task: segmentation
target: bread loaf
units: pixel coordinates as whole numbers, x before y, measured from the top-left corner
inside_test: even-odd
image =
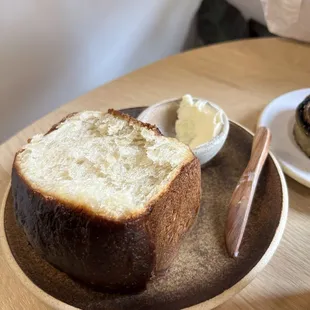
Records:
[[[69,115],[49,130],[47,134],[34,136],[15,156],[12,172],[12,188],[16,218],[23,229],[32,247],[49,262],[72,277],[91,285],[110,290],[130,290],[143,289],[152,276],[167,269],[177,253],[180,241],[193,223],[199,209],[201,185],[199,161],[187,146],[175,139],[162,136],[156,127],[137,121],[129,116],[110,109],[108,113],[85,111]]]

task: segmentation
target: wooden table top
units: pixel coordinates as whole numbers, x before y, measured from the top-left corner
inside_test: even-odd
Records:
[[[229,117],[254,131],[259,114],[272,99],[288,91],[309,87],[310,79],[310,45],[274,38],[238,41],[205,47],[167,58],[100,87],[68,103],[34,123],[0,146],[0,202],[9,183],[12,160],[15,153],[26,141],[30,137],[36,133],[44,132],[54,123],[70,112],[86,109],[100,110],[104,111],[111,107],[115,109],[129,107],[150,105],[166,98],[177,97],[189,92],[193,96],[206,98],[220,105],[227,113]],[[310,190],[287,177],[290,200],[290,207],[286,229],[284,236],[276,253],[267,267],[259,274],[255,280],[240,293],[217,309],[223,310],[246,309],[310,309]],[[0,251],[0,309],[22,309],[43,310],[48,308],[26,290],[9,268]]]

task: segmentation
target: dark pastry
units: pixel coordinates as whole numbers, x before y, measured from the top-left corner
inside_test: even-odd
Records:
[[[296,110],[295,118],[296,120],[294,127],[294,136],[297,143],[304,153],[309,157],[310,157],[310,95],[309,95],[299,104]]]

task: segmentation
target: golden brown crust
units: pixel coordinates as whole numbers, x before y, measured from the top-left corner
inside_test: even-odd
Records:
[[[132,221],[118,222],[110,221],[100,216],[91,214],[82,208],[73,208],[69,205],[61,203],[58,199],[46,197],[27,184],[13,166],[12,175],[12,190],[16,219],[23,229],[31,246],[50,263],[71,276],[85,283],[111,290],[135,290],[144,288],[151,275],[155,262],[154,246],[144,225],[144,217]]]
[[[162,135],[162,134],[158,128],[154,125],[148,124],[149,123],[144,123],[134,118],[129,115],[113,109],[109,109],[107,113],[108,113],[114,116],[122,119],[126,121],[130,124],[134,124],[148,129],[153,131],[156,135]],[[46,135],[57,129],[57,127],[68,119],[77,114],[81,112],[72,112],[64,117],[58,122],[51,127],[44,135]],[[30,138],[26,141],[29,143],[31,142],[31,138]]]
[[[64,122],[68,119],[77,114],[79,112],[73,112],[64,117],[58,122],[51,127],[45,134],[46,135],[57,129],[57,128],[60,124]]]
[[[57,129],[58,126],[65,121],[71,117],[78,113],[79,112],[73,112],[69,114],[62,119],[60,121],[53,125],[52,126],[44,135],[46,135]],[[32,139],[33,138],[28,138],[27,141],[27,143],[30,143]],[[20,150],[17,154],[23,151],[24,150]]]
[[[174,180],[170,183],[168,190],[164,191],[160,197],[150,206],[151,211],[147,221],[148,229],[155,245],[155,249],[160,249],[160,251],[155,251],[156,257],[156,262],[155,273],[159,273],[169,268],[174,258],[177,254],[180,243],[185,234],[193,224],[199,210],[201,193],[201,174],[200,163],[198,159],[194,158],[191,162],[182,167],[180,172]]]
[[[162,134],[158,128],[154,125],[148,124],[149,123],[144,123],[134,118],[129,115],[113,109],[109,109],[108,112],[110,114],[114,116],[122,119],[127,121],[130,124],[139,125],[137,126],[143,127],[147,129],[151,130],[157,135],[162,135]]]
[[[31,245],[49,262],[70,275],[86,283],[112,290],[134,290],[144,288],[151,275],[162,271],[168,268],[177,252],[180,240],[192,224],[198,212],[200,200],[200,165],[198,159],[193,156],[192,160],[184,164],[177,175],[143,211],[130,218],[112,219],[95,213],[89,208],[73,205],[56,197],[49,197],[32,186],[24,177],[21,172],[15,157],[12,172],[12,189],[16,217],[19,223],[23,228]],[[142,123],[124,114],[114,111],[108,111],[113,115],[124,119],[152,130],[159,134],[153,126]],[[73,115],[71,114],[52,127],[47,134],[56,129],[59,124]]]

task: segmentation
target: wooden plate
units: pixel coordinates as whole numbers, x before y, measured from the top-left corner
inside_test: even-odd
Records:
[[[1,225],[6,238],[1,238],[2,247],[10,266],[29,290],[46,303],[54,308],[63,309],[176,309],[188,307],[210,309],[224,302],[245,287],[268,262],[274,253],[279,243],[283,233],[286,221],[288,208],[288,197],[286,183],[279,165],[272,155],[268,157],[259,182],[244,240],[240,249],[241,255],[236,259],[229,258],[225,250],[224,237],[224,225],[229,201],[233,190],[249,159],[253,136],[238,124],[231,122],[229,135],[224,147],[219,154],[202,169],[202,186],[203,190],[201,210],[195,226],[182,244],[178,257],[171,268],[164,276],[157,278],[150,283],[144,292],[133,295],[114,295],[93,291],[69,278],[66,274],[59,271],[38,256],[28,243],[22,230],[16,223],[13,210],[13,202],[9,189],[2,206]],[[136,116],[144,109],[142,108],[123,110],[129,114]]]

